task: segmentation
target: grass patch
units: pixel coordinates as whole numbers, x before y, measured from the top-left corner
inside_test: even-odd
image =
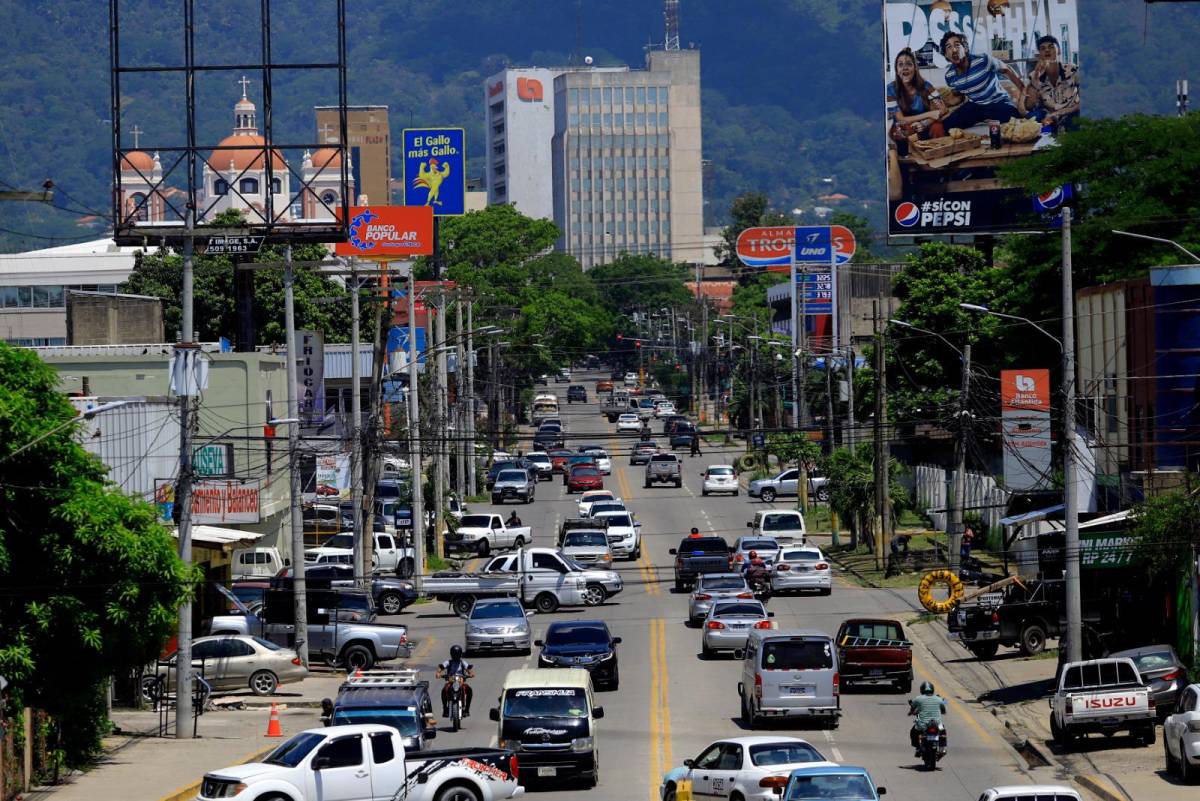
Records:
[[[932,623],[941,619],[942,615],[930,612],[922,612],[915,617],[907,621],[905,625],[926,624]]]
[[[444,570],[450,567],[449,562],[444,559],[439,557],[434,554],[430,554],[426,556],[426,571],[433,571]]]
[[[468,496],[465,500],[464,503],[477,503],[484,504],[489,503],[491,498],[490,494],[485,493]]]
[[[1059,650],[1060,649],[1047,647],[1041,653],[1031,656],[1025,657],[1021,657],[1022,660],[1027,661],[1050,660],[1058,660]]]
[[[883,567],[877,567],[874,555],[861,547],[851,552],[847,547],[830,552],[830,557],[846,568],[846,577],[863,587],[910,588],[915,590],[925,572],[902,573],[891,576],[885,576]]]

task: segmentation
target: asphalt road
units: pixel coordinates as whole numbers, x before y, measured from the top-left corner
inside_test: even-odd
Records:
[[[699,472],[708,464],[724,462],[717,452],[690,459],[684,451],[684,487],[642,487],[642,468],[627,464],[633,437],[618,438],[593,401],[595,374],[580,381],[588,387],[589,404],[566,405],[564,383],[552,388],[560,395],[569,448],[592,443],[606,443],[613,458],[613,474],[605,479],[606,487],[617,491],[642,524],[643,556],[639,563],[619,562],[626,589],[601,608],[564,610],[551,615],[530,614],[536,639],[552,620],[602,618],[623,641],[619,648],[621,688],[597,695],[607,714],[598,726],[601,760],[601,784],[587,795],[597,799],[656,799],[662,773],[695,756],[714,739],[746,733],[739,724],[737,691],[740,663],[731,658],[701,661],[698,630],[685,627],[687,596],[672,592],[672,557],[667,553],[692,526],[733,539],[746,531],[746,523],[763,504],[746,496],[701,497]],[[973,799],[990,786],[1030,782],[1017,755],[1003,741],[998,725],[988,716],[952,700],[948,716],[949,752],[934,775],[919,771],[908,742],[907,697],[885,689],[851,690],[842,695],[842,723],[836,730],[775,728],[778,733],[806,738],[830,760],[868,767],[877,784],[888,787],[890,798]],[[768,603],[780,628],[816,627],[832,634],[847,617],[885,615],[905,621],[915,617],[909,600],[890,591],[864,590],[839,580],[831,596],[775,597]],[[473,712],[460,733],[442,732],[433,747],[495,744],[496,724],[487,719],[508,670],[535,664],[536,652],[530,657],[474,657],[476,672]],[[463,640],[464,622],[439,603],[414,607],[401,618],[420,642],[411,661],[432,679],[433,665],[446,658],[450,646]],[[560,480],[540,484],[536,503],[518,508],[524,523],[533,527],[534,545],[552,547],[560,520],[574,516],[578,496],[566,496]],[[530,792],[549,798],[575,797],[577,787],[532,788]],[[944,679],[939,666],[918,662],[916,681]]]

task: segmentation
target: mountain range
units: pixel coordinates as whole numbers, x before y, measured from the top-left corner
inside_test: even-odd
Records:
[[[724,222],[732,199],[744,191],[763,191],[780,210],[811,209],[821,194],[844,193],[843,206],[880,223],[883,203],[881,3],[874,0],[681,0],[681,44],[701,49],[704,157],[712,164],[706,198],[708,225]],[[473,175],[483,173],[483,79],[504,66],[561,65],[590,55],[596,64],[642,65],[646,46],[660,46],[664,36],[662,0],[392,0],[375,4],[347,3],[348,97],[352,104],[387,104],[395,137],[409,125],[453,125],[466,127]],[[0,250],[12,253],[101,235],[110,212],[111,149],[107,3],[94,0],[0,0],[10,45],[0,52],[0,189],[34,189],[50,178],[57,186],[55,204],[0,203]],[[1078,0],[1084,116],[1108,117],[1134,113],[1173,114],[1176,78],[1197,77],[1200,6],[1184,3],[1145,4],[1140,0]],[[119,0],[122,63],[182,63],[183,3]],[[335,57],[335,0],[272,0],[273,55],[277,61],[325,61]],[[217,0],[196,4],[197,62],[247,58],[243,44],[257,52],[260,0]],[[146,132],[142,144],[182,136],[183,90],[181,78],[126,75],[121,86],[123,121]],[[336,85],[321,76],[296,74],[279,78],[273,89],[276,130],[297,140],[315,136],[312,106],[336,102]],[[239,74],[207,73],[197,83],[200,134],[216,139],[229,130]]]

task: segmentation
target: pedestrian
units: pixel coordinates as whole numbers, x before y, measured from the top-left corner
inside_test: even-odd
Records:
[[[700,447],[700,440],[698,432],[694,431],[691,436],[690,451],[690,456],[694,457],[700,455],[702,455]]]
[[[960,546],[960,562],[964,564],[970,559],[971,552],[973,545],[975,534],[971,526],[967,525],[964,529]]]

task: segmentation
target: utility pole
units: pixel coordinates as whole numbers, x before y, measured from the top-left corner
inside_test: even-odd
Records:
[[[292,579],[294,612],[294,648],[306,668],[309,664],[307,625],[307,609],[300,476],[298,461],[299,455],[299,422],[291,422],[288,427],[288,455],[290,498]],[[284,283],[285,293],[285,316],[287,351],[287,394],[288,418],[299,420],[298,399],[296,395],[297,375],[297,359],[300,355],[297,349],[294,301],[294,270],[291,245],[285,247]]]
[[[197,390],[193,382],[198,347],[194,342],[193,290],[194,212],[190,199],[184,213],[186,213],[182,276],[182,323],[179,343],[175,346],[176,386],[180,404],[180,459],[175,501],[178,508],[179,556],[189,570],[192,564],[191,520],[192,438],[192,393]],[[192,738],[191,654],[192,650],[192,601],[189,593],[180,607],[177,642],[176,681],[176,739]],[[186,360],[183,370],[178,367],[180,360]]]
[[[408,391],[409,419],[413,484],[413,514],[414,582],[418,594],[422,591],[425,566],[425,524],[423,504],[423,486],[419,405],[419,384],[417,366],[417,332],[415,294],[415,272],[410,264],[408,275]]]
[[[364,541],[363,512],[363,464],[360,349],[360,290],[357,271],[352,268],[350,285],[351,295],[351,381],[352,385],[351,458],[351,488],[353,511],[353,539],[355,555],[355,576],[364,581],[370,573],[370,563],[367,559],[367,549]]]
[[[853,455],[855,448],[855,441],[857,436],[856,425],[855,396],[855,354],[853,345],[848,345],[847,350],[847,413],[846,417],[848,428],[845,439],[849,451]]]
[[[1062,212],[1062,284],[1063,346],[1062,358],[1064,405],[1063,413],[1065,552],[1066,609],[1068,631],[1068,661],[1082,660],[1082,643],[1079,524],[1075,482],[1077,473],[1075,426],[1075,342],[1071,234],[1072,209],[1067,205]]]
[[[1188,111],[1188,83],[1187,79],[1178,79],[1176,83],[1177,97],[1177,112],[1179,117],[1183,117],[1187,115]]]
[[[461,499],[466,497],[465,486],[465,476],[464,453],[466,445],[465,440],[465,423],[463,411],[464,403],[464,351],[463,306],[461,293],[457,293],[455,304],[456,327],[455,348],[456,358],[454,418],[455,424],[455,434],[453,445],[455,456],[455,477],[454,486]]]
[[[882,568],[883,551],[886,546],[887,532],[890,522],[889,474],[887,462],[888,449],[884,439],[883,425],[886,414],[886,357],[884,351],[884,340],[880,315],[880,300],[873,301],[876,357],[874,430],[875,438],[876,518],[874,542],[875,564],[877,569]]]
[[[467,341],[465,394],[466,406],[466,465],[467,487],[462,500],[476,493],[475,423],[476,419],[474,379],[473,312],[473,300],[468,292],[467,301]]]
[[[953,490],[954,500],[948,533],[949,562],[951,570],[956,572],[960,567],[960,552],[964,529],[964,521],[966,486],[966,462],[967,446],[966,441],[969,430],[969,398],[971,359],[971,345],[969,341],[963,347],[962,375],[960,394],[958,436],[956,444],[956,463]]]
[[[434,363],[436,368],[435,381],[435,438],[436,446],[434,467],[435,489],[434,497],[435,519],[435,553],[441,557],[441,534],[445,512],[447,445],[447,394],[445,341],[446,337],[445,318],[447,299],[444,289],[439,287],[436,298],[434,326],[435,336],[431,339],[435,342]]]
[[[834,402],[833,393],[834,382],[832,378],[834,353],[832,349],[826,357],[825,371],[826,385],[826,430],[828,438],[826,452],[831,453],[835,446]]]

